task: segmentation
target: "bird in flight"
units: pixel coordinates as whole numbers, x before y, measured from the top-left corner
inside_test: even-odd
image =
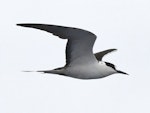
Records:
[[[80,79],[96,79],[106,77],[113,74],[118,73],[128,75],[128,74],[122,71],[116,69],[115,65],[111,63],[102,61],[103,56],[104,56],[109,53],[116,50],[117,49],[110,49],[100,52],[93,54],[93,46],[95,42],[96,38],[96,35],[89,31],[77,28],[71,27],[67,27],[54,25],[38,24],[16,24],[19,26],[33,28],[38,29],[49,32],[56,36],[57,36],[62,39],[67,39],[68,41],[66,47],[66,63],[64,67],[57,68],[52,70],[46,70],[36,71],[38,72],[49,73],[53,74],[57,74]]]

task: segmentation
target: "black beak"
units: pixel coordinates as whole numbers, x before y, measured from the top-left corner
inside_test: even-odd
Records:
[[[117,69],[117,73],[128,75],[130,75],[122,71],[118,70]]]

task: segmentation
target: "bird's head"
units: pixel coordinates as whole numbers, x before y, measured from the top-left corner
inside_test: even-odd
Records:
[[[127,73],[116,69],[115,65],[111,63],[107,62],[105,62],[105,65],[114,70],[115,73],[118,73],[128,75]]]

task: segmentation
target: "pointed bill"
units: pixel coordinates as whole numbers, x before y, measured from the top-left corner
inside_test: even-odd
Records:
[[[118,70],[117,69],[117,73],[128,75],[130,75],[125,72]]]

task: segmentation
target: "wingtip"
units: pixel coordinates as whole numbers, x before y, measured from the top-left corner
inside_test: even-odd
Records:
[[[113,49],[111,50],[113,51],[117,51],[117,49],[115,48]]]
[[[16,24],[18,26],[24,25],[20,23]]]
[[[22,24],[20,23],[15,25],[20,26],[26,27],[30,24]]]
[[[42,25],[46,25],[45,24],[41,24],[31,23],[20,23],[16,24],[17,26],[26,27],[34,28],[38,29],[42,29]]]
[[[111,48],[110,54],[111,52],[115,52],[119,49],[114,48],[112,50]]]
[[[15,24],[18,26],[20,26],[20,24]]]

